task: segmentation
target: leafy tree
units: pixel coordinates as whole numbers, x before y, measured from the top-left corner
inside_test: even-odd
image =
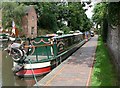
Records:
[[[45,13],[47,14],[43,14],[39,19],[39,26],[50,31],[55,32],[56,30],[57,29],[58,29],[57,25],[57,21],[55,16],[52,14],[51,14]]]
[[[18,5],[20,4],[13,2],[3,2],[2,5],[2,23],[4,28],[6,29],[7,28],[11,28],[12,24],[12,21],[15,21],[15,23],[18,29],[22,29],[21,23],[23,15],[25,15],[25,11],[24,6],[23,4]]]
[[[72,2],[68,4],[69,12],[69,21],[68,19],[69,25],[72,29],[73,30],[75,30],[86,31],[91,29],[89,28],[90,26],[89,22],[90,24],[90,20],[88,19],[86,13],[85,15],[85,11],[82,7],[84,6],[80,4],[82,3],[78,2]]]
[[[34,7],[35,7],[38,18],[38,29],[44,29],[48,30],[52,32],[56,32],[57,30],[62,29],[66,31],[66,33],[71,30],[75,30],[86,31],[90,30],[92,22],[91,24],[91,22],[89,18],[88,20],[86,13],[85,15],[85,11],[82,7],[84,6],[79,2],[71,2],[67,3],[63,2],[28,2],[30,3],[26,2],[20,2],[16,3],[4,3],[3,7],[5,7],[4,10],[4,14],[7,15],[3,18],[7,17],[7,19],[4,19],[4,27],[11,27],[11,20],[12,22],[13,18],[19,27],[21,23],[21,18],[24,14],[24,6],[27,5],[34,5]],[[68,22],[68,24],[66,27],[64,21]],[[7,9],[10,8],[9,10]],[[16,17],[19,16],[18,18]],[[10,13],[11,12],[13,13]]]
[[[39,28],[43,28],[49,30],[57,31],[60,27],[60,29],[64,29],[65,26],[64,21],[68,22],[68,27],[70,27],[66,29],[73,30],[78,30],[82,31],[89,30],[91,26],[90,25],[91,22],[90,21],[87,17],[85,13],[85,10],[81,7],[83,7],[80,2],[71,2],[67,3],[63,2],[48,2],[42,3],[44,2],[39,3],[35,3],[31,2],[30,4],[29,2],[29,5],[31,4],[35,6],[37,14],[38,14],[38,26]],[[28,3],[23,3],[27,5],[28,5]],[[51,21],[53,21],[54,19],[54,22],[51,23]]]
[[[101,29],[101,33],[103,37],[104,42],[106,42],[107,38],[108,24],[110,25],[108,26],[112,26],[110,27],[114,29],[115,27],[116,29],[116,26],[120,25],[120,17],[119,19],[120,13],[119,15],[120,11],[119,8],[120,10],[120,4],[119,6],[120,2],[107,2],[105,3],[99,3],[95,6],[94,11],[93,17],[92,18],[94,22],[98,25],[101,25],[102,31]]]
[[[111,26],[115,26],[120,25],[120,1],[118,2],[112,2],[108,3],[107,7],[108,5],[108,19],[110,25],[111,23]]]
[[[106,11],[106,3],[98,3],[95,7],[93,12],[94,12],[93,16],[92,17],[93,23],[94,21],[97,25],[101,25],[101,24],[103,21]]]
[[[106,25],[107,23],[104,23],[107,22],[106,18],[107,19],[107,4],[106,3],[98,3],[98,4],[97,3],[93,11],[94,13],[92,17],[93,22],[95,22],[96,26],[98,30],[98,25],[100,25],[101,28],[98,31],[99,31],[99,34],[103,35],[103,39],[106,39],[107,38],[107,29],[105,29],[106,27],[105,26],[108,26]],[[104,24],[104,27],[103,27]],[[105,20],[106,20],[106,21]]]

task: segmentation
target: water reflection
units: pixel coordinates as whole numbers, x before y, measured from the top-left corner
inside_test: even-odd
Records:
[[[35,80],[32,78],[20,78],[16,76],[14,76],[14,74],[11,69],[12,69],[13,63],[11,57],[8,55],[9,54],[4,51],[1,51],[0,54],[1,56],[0,57],[3,57],[1,58],[0,59],[1,59],[0,62],[2,62],[2,66],[1,64],[2,68],[2,70],[0,68],[0,71],[2,71],[1,74],[2,72],[2,78],[0,75],[1,80],[0,78],[1,81],[0,82],[2,85],[3,86],[33,86],[35,84]],[[37,77],[37,80],[39,80],[44,77],[42,75],[41,77]]]

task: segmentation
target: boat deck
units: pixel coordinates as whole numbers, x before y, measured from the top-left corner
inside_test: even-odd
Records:
[[[62,86],[89,86],[89,82],[90,82],[91,75],[93,64],[95,53],[97,45],[97,42],[98,36],[94,36],[96,37],[92,37],[91,40],[86,43],[79,49],[74,53],[67,59],[54,69],[48,74],[43,78],[36,84],[34,86]]]

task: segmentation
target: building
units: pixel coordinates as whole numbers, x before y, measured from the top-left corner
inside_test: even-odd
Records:
[[[33,38],[37,36],[37,15],[35,10],[33,6],[31,4],[29,7],[28,5],[25,9],[25,15],[22,19],[22,26],[24,35],[27,37]]]

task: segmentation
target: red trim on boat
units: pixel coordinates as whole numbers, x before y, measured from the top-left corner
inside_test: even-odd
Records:
[[[41,75],[45,73],[47,73],[51,71],[51,67],[49,66],[50,67],[43,68],[33,69],[34,73],[34,75]],[[33,75],[33,74],[32,70],[28,69],[30,70],[23,70],[25,69],[21,70],[15,74],[18,76],[22,76]]]

